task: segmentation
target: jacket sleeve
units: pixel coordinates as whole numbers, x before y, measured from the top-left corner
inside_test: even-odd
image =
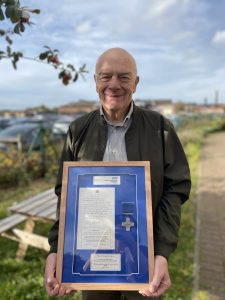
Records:
[[[59,166],[58,176],[57,177],[55,189],[55,193],[58,197],[57,210],[57,219],[50,230],[48,239],[50,246],[50,253],[55,253],[57,252],[58,240],[59,220],[59,215],[61,198],[61,194],[63,167],[63,162],[66,161],[73,161],[72,140],[72,138],[71,129],[69,128],[64,145],[62,152],[60,161]]]
[[[181,209],[181,205],[188,199],[191,186],[190,173],[188,163],[182,146],[172,124],[167,120],[165,123],[164,135],[165,143],[165,154],[164,177],[163,192],[162,197],[156,209],[154,216],[154,245],[155,255],[162,255],[168,259],[169,255],[176,249],[178,241],[178,233],[180,225]]]

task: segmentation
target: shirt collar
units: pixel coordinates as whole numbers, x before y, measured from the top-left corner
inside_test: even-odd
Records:
[[[109,125],[113,126],[124,127],[122,126],[127,127],[129,123],[128,120],[130,120],[133,112],[133,102],[132,100],[131,105],[129,111],[127,115],[121,123],[119,123],[115,124],[108,120],[105,115],[103,109],[102,104],[100,107],[100,114]]]

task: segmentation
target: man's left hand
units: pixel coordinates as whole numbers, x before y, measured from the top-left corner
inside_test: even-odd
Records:
[[[158,297],[162,295],[171,285],[170,275],[169,275],[167,259],[164,257],[159,255],[155,255],[155,260],[153,280],[152,280],[148,289],[139,291],[139,293],[143,295],[144,296],[154,297]]]

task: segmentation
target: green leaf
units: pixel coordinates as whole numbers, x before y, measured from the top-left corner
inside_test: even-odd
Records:
[[[5,9],[5,14],[7,18],[11,18],[11,16],[12,16],[14,11],[14,7],[12,6],[7,6],[6,11]]]
[[[19,20],[22,16],[22,10],[20,9],[15,8],[14,11],[15,18],[16,16]]]
[[[12,55],[11,54],[11,49],[8,45],[7,48],[6,48],[8,56]]]
[[[16,61],[14,60],[12,60],[12,64],[14,69],[17,70]]]
[[[43,47],[48,49],[50,50],[52,49],[48,46],[44,45]]]
[[[33,9],[35,10],[31,10],[31,12],[36,14],[40,14],[41,10],[40,12],[40,9]]]
[[[5,4],[7,6],[12,6],[17,5],[18,1],[14,0],[7,0]]]
[[[5,35],[5,31],[4,30],[0,30],[0,36],[4,36]]]
[[[19,57],[18,52],[14,52],[13,54],[14,58],[14,60],[16,63],[19,59]]]
[[[76,73],[74,78],[73,81],[74,82],[78,81],[77,80],[79,75],[77,74],[79,73]]]
[[[25,31],[25,27],[23,23],[19,23],[20,25],[20,31],[23,32]]]
[[[85,72],[85,70],[86,64],[85,64],[81,67],[80,68],[80,72]]]
[[[0,51],[0,56],[5,54],[5,52],[4,51]]]
[[[73,71],[75,71],[75,69],[73,65],[72,64],[68,64],[67,67],[71,69]]]
[[[20,25],[19,23],[17,24],[16,24],[15,28],[14,26],[14,31],[16,34],[20,34]]]
[[[10,43],[10,45],[14,42],[8,37],[10,36],[6,36],[6,38],[5,38],[9,45]]]
[[[13,15],[11,15],[10,19],[13,24],[14,24],[20,21],[20,17],[19,19],[14,13]]]
[[[47,51],[45,52],[40,54],[39,57],[40,60],[44,60],[48,57],[49,51]]]
[[[64,69],[63,71],[60,72],[58,76],[59,79],[63,78],[63,77],[65,73]]]
[[[0,7],[0,21],[4,20],[5,17],[4,16],[2,9]]]

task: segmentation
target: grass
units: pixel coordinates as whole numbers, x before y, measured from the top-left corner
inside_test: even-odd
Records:
[[[43,287],[43,275],[46,253],[43,251],[30,247],[29,247],[25,258],[22,262],[15,259],[16,253],[18,246],[16,242],[9,240],[3,237],[0,237],[0,271],[0,299],[9,300],[23,300],[27,299],[32,300],[41,300],[54,299],[47,296]],[[2,197],[0,203],[0,219],[8,215],[7,208],[16,202],[18,202],[54,186],[54,180],[37,180],[26,186],[20,186],[16,188],[1,190]],[[47,235],[51,225],[38,222],[35,228],[35,232],[43,235]],[[77,295],[72,297],[65,297],[65,299],[77,299]]]
[[[164,300],[190,300],[192,296],[193,271],[194,265],[194,258],[195,236],[195,212],[196,208],[194,200],[196,191],[197,181],[197,170],[200,152],[200,143],[191,143],[186,145],[186,151],[188,158],[191,172],[192,182],[192,187],[190,199],[183,205],[181,219],[181,225],[179,234],[180,236],[178,247],[174,253],[171,256],[169,260],[169,269],[171,277],[172,283],[172,287],[168,291],[165,296]]]
[[[184,146],[189,161],[192,178],[192,190],[190,200],[185,203],[182,210],[182,215],[180,233],[180,239],[178,249],[171,255],[169,263],[170,272],[173,285],[171,289],[167,292],[164,298],[166,300],[190,300],[192,295],[193,267],[194,248],[195,238],[195,196],[197,181],[197,171],[201,145],[205,128],[209,131],[211,127],[206,121],[203,126],[197,125],[193,131],[193,124],[188,124],[179,134]],[[29,247],[24,261],[17,261],[15,258],[18,244],[5,238],[0,237],[0,294],[0,299],[7,300],[40,300],[59,299],[57,298],[49,298],[46,294],[43,287],[43,273],[46,253],[40,250]],[[6,190],[1,190],[0,209],[0,218],[5,217],[8,213],[6,209],[14,203],[54,186],[54,181],[40,180],[29,183],[29,186],[22,186],[15,188]],[[41,223],[38,223],[34,230],[40,234],[47,234],[50,225]],[[81,300],[80,294],[72,296],[68,296],[63,299]],[[198,299],[207,299],[204,294]]]
[[[169,262],[169,269],[172,281],[172,286],[164,296],[164,300],[188,300],[192,299],[193,278],[194,268],[194,259],[196,215],[196,204],[195,202],[198,179],[198,166],[202,144],[205,136],[211,133],[223,130],[225,129],[225,122],[224,118],[211,119],[205,118],[188,121],[178,134],[183,145],[187,156],[191,172],[192,186],[190,198],[183,206],[182,210],[180,231],[179,233],[180,237],[178,247],[175,252],[171,256]],[[206,300],[208,299],[204,293],[200,293],[199,298]]]

